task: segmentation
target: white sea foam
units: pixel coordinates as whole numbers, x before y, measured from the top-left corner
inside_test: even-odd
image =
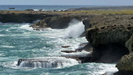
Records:
[[[115,67],[117,65],[115,64],[111,64],[101,63],[97,64],[99,63],[96,64],[97,63],[92,63],[88,65],[88,68],[92,68],[90,67],[94,68],[95,72],[94,70],[94,74],[101,75],[107,73],[108,73],[111,72],[109,73],[116,72],[119,70]],[[96,67],[95,69],[94,64]],[[92,64],[93,64],[93,65],[92,66]]]
[[[29,24],[25,24],[20,27],[22,29],[29,30],[33,30],[32,26],[31,28]]]
[[[82,21],[79,21],[74,19],[69,23],[69,27],[65,30],[67,31],[65,37],[64,35],[65,38],[78,37],[84,32],[85,28],[85,27]]]
[[[0,36],[4,36],[6,35],[0,34]]]
[[[74,59],[70,59],[62,57],[38,57],[38,58],[24,59],[20,60],[19,59],[20,63],[19,67],[24,67],[37,68],[61,68],[71,66],[79,64],[77,63],[79,62]]]
[[[10,67],[8,68],[18,69],[17,65],[16,67],[17,61],[9,61],[11,62],[0,63],[5,67]]]
[[[4,53],[0,53],[0,56],[4,56]]]
[[[0,47],[9,48],[14,48],[14,46],[2,45],[0,45]]]
[[[79,52],[67,53],[62,53],[61,56],[68,57],[87,57],[89,53],[90,54],[92,52],[88,52],[83,50],[84,51]]]
[[[39,9],[32,9],[35,11],[39,11]]]

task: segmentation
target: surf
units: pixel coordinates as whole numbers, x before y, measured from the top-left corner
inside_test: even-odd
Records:
[[[79,63],[74,59],[67,58],[61,57],[36,57],[38,58],[33,58],[23,59],[19,59],[17,65],[17,66],[22,67],[39,68],[61,68],[71,66],[76,65]]]
[[[64,38],[75,38],[80,37],[80,36],[85,30],[85,26],[82,21],[81,21],[74,19],[69,23],[69,27],[67,28],[66,29],[66,35],[65,33]]]

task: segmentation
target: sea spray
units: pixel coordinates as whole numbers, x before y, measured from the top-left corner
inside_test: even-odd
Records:
[[[85,28],[85,27],[82,21],[81,21],[74,19],[69,23],[69,27],[65,30],[67,30],[67,32],[65,36],[65,38],[71,38],[78,37],[84,32]]]
[[[68,53],[64,53],[62,52],[61,56],[66,57],[88,57],[89,54],[91,54],[91,52],[89,52],[82,50],[84,51],[78,52]]]
[[[15,75],[47,75],[45,74],[54,75],[93,75],[98,75],[99,73],[99,72],[103,74],[103,72],[110,71],[110,67],[112,67],[112,70],[115,70],[115,66],[112,64],[108,64],[106,65],[105,63],[93,63],[75,64],[74,61],[76,62],[78,62],[74,60],[73,63],[64,63],[64,66],[62,66],[64,68],[58,68],[59,66],[56,68],[39,68],[39,66],[37,65],[41,63],[36,62],[34,63],[38,68],[34,68],[20,67],[16,66],[17,62],[18,59],[22,58],[26,58],[43,57],[49,57],[60,56],[61,53],[59,52],[63,49],[64,50],[73,50],[77,49],[73,46],[77,46],[81,43],[87,42],[88,41],[84,38],[86,37],[78,38],[66,39],[58,38],[62,36],[66,33],[66,29],[53,29],[41,31],[27,30],[27,27],[22,27],[26,25],[24,24],[2,24],[4,25],[0,25],[0,32],[2,36],[0,36],[1,41],[0,39],[1,46],[13,46],[12,48],[2,47],[0,47],[0,61],[3,61],[1,62],[0,63],[0,74],[3,75],[10,75],[8,74]],[[64,48],[64,49],[59,47],[63,45],[69,45],[72,46],[68,49]],[[104,66],[100,68],[98,67],[102,65],[101,64]],[[6,29],[9,29],[9,31],[6,31]],[[4,31],[6,33],[1,33]],[[13,28],[13,32],[12,30]],[[74,67],[73,65],[74,63]],[[104,71],[105,70],[107,71]]]
[[[37,58],[23,59],[19,59],[18,62],[17,66],[18,65],[19,67],[23,67],[38,68],[59,68],[71,66],[78,64],[78,63],[79,62],[74,59],[67,58],[61,57],[39,57]]]
[[[29,24],[25,24],[23,25],[19,28],[29,30],[33,30],[32,26],[31,28]]]

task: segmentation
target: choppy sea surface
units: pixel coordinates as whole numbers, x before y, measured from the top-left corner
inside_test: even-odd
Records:
[[[85,63],[83,64],[75,62],[77,60],[67,60],[71,62],[72,63],[64,63],[64,65],[60,67],[60,66],[52,68],[48,68],[34,67],[32,68],[17,66],[17,63],[18,59],[27,58],[47,57],[52,58],[52,57],[57,58],[55,57],[60,57],[61,53],[61,50],[65,50],[65,49],[62,48],[60,47],[63,46],[68,45],[72,47],[66,49],[67,50],[74,50],[79,47],[77,46],[81,43],[87,42],[85,38],[84,37],[80,38],[76,37],[69,39],[71,38],[64,38],[69,32],[70,34],[71,29],[68,28],[64,29],[51,29],[49,28],[42,31],[36,31],[32,29],[28,23],[27,24],[23,23],[22,24],[6,23],[5,24],[1,23],[0,24],[0,75],[99,75],[104,73],[107,72],[117,71],[116,67],[115,69],[115,64],[97,63]],[[52,61],[51,59],[50,61]]]

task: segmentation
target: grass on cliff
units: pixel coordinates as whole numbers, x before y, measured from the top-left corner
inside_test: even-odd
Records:
[[[80,15],[93,14],[133,14],[133,10],[92,10],[86,11],[88,10],[84,11],[17,11],[11,10],[13,11],[6,11],[2,10],[1,9],[0,14],[8,14],[12,13],[17,14],[23,14],[21,13],[28,14],[60,14],[61,15],[63,14],[70,15],[68,14],[75,15],[77,14],[78,15],[82,14]]]
[[[72,11],[68,13],[74,13],[81,14],[79,13],[86,14],[133,14],[133,10],[93,10],[89,11]]]

